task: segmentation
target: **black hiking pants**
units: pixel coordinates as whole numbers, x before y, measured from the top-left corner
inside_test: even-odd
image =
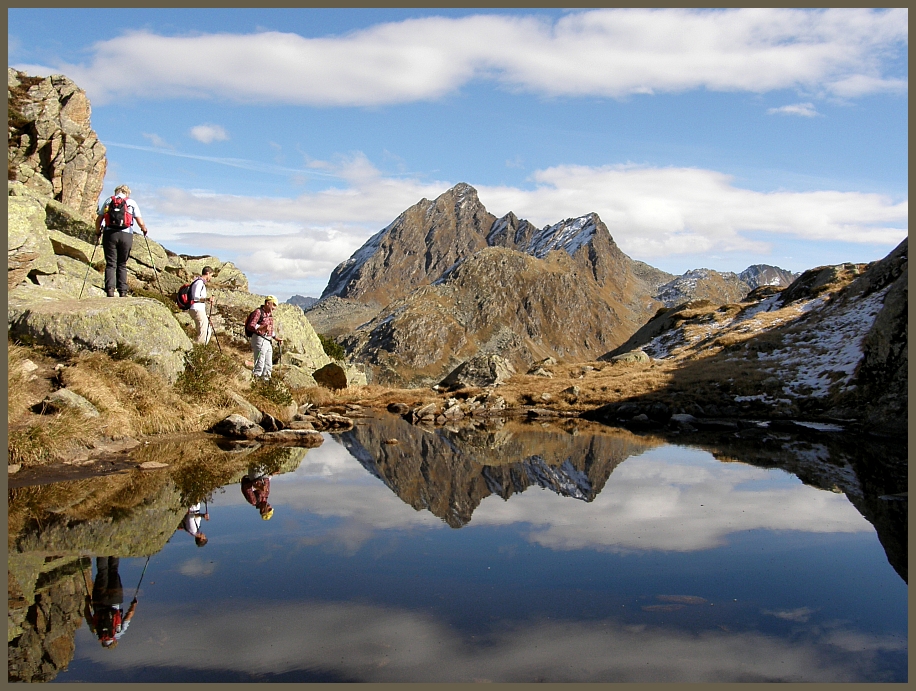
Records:
[[[101,605],[110,606],[123,603],[123,591],[121,579],[118,572],[119,562],[119,557],[96,557],[96,564],[97,573],[93,586],[92,601],[94,608]]]
[[[119,294],[123,296],[128,294],[127,275],[127,269],[126,265],[132,248],[133,234],[130,229],[122,230],[111,230],[105,229],[103,236],[103,248],[106,261],[105,280],[105,288],[108,295],[112,296],[116,289]]]

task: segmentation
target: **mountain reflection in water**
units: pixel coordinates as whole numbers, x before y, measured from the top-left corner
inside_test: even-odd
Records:
[[[175,439],[143,447],[135,457],[169,463],[167,468],[9,490],[9,679],[29,681],[851,681],[906,681],[906,495],[906,450],[829,435],[696,439],[693,449],[578,420],[552,425],[496,421],[475,427],[423,429],[388,414],[359,424],[314,450],[217,444],[211,437]],[[105,650],[89,630],[86,603],[98,574],[96,557],[119,557],[125,615],[136,587],[139,604],[116,649]],[[241,481],[261,474],[272,477],[270,521],[243,496]]]

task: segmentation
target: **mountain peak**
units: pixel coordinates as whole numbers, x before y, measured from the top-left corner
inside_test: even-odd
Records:
[[[470,196],[477,197],[477,190],[469,184],[464,182],[459,182],[440,196],[452,196],[463,197]]]

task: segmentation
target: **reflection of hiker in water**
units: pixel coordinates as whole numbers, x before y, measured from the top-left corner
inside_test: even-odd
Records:
[[[258,509],[263,520],[269,520],[273,514],[273,509],[267,501],[270,490],[270,476],[266,474],[256,467],[255,469],[249,469],[248,473],[242,478],[241,485],[241,490],[247,501]]]
[[[134,597],[126,614],[122,615],[123,591],[121,580],[118,571],[119,557],[96,557],[97,574],[93,586],[91,598],[87,594],[86,601],[85,616],[90,629],[98,638],[104,648],[114,648],[125,631],[136,610],[138,598]]]
[[[194,537],[196,543],[198,547],[203,547],[208,541],[206,535],[200,530],[201,518],[205,520],[209,521],[209,515],[208,511],[201,512],[201,504],[197,503],[189,507],[179,527]]]

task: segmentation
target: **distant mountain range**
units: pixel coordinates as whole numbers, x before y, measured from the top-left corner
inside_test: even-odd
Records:
[[[318,302],[319,298],[298,295],[294,295],[285,302],[295,305],[299,307],[304,311],[312,307],[316,303]]]
[[[319,302],[304,308],[317,331],[341,338],[350,356],[373,367],[380,383],[411,385],[434,383],[463,361],[479,353],[498,353],[520,368],[547,356],[565,359],[594,359],[623,343],[662,307],[670,307],[699,297],[721,302],[736,301],[761,284],[788,285],[795,275],[776,267],[757,264],[738,274],[699,269],[677,277],[623,254],[595,212],[539,228],[511,212],[498,218],[486,210],[473,187],[462,182],[433,200],[424,199],[401,214],[334,270]]]

